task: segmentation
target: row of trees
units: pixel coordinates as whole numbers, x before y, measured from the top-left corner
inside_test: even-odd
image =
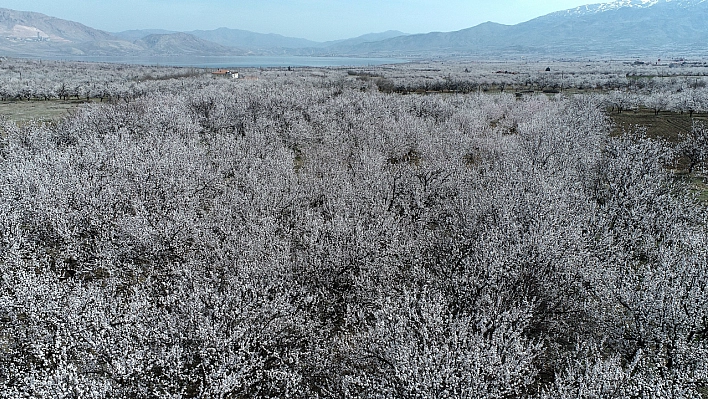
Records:
[[[632,96],[654,96],[658,93],[671,98],[682,92],[690,91],[701,93],[708,83],[708,66],[701,64],[677,64],[675,68],[643,64],[638,65],[621,62],[595,62],[510,63],[488,62],[455,63],[451,62],[401,64],[389,66],[348,68],[300,68],[295,71],[246,68],[242,70],[242,75],[257,76],[269,80],[301,80],[305,78],[315,78],[335,84],[367,90],[373,87],[385,92],[411,93],[416,92],[445,92],[470,93],[491,91],[524,92],[532,91],[561,92],[569,90],[573,92],[625,92]],[[98,99],[105,100],[134,99],[147,93],[164,92],[208,85],[209,73],[205,69],[189,68],[134,66],[111,64],[10,59],[0,59],[0,100]]]
[[[196,77],[204,77],[205,71],[201,69],[189,68],[154,67],[146,66],[38,60],[3,58],[0,62],[0,101],[21,100],[80,99],[112,99],[135,98],[149,92],[153,92],[159,85],[154,82],[184,79]]]
[[[682,64],[675,67],[647,65],[637,65],[625,62],[590,61],[586,62],[529,62],[525,63],[513,62],[504,63],[496,62],[472,62],[466,63],[452,62],[442,63],[402,64],[386,67],[349,69],[349,74],[363,80],[368,77],[376,81],[382,90],[402,93],[419,91],[456,92],[464,93],[490,91],[549,91],[560,92],[565,91],[604,92],[619,90],[645,94],[658,91],[675,92],[682,89],[705,87],[708,82],[708,64]]]
[[[638,94],[627,91],[612,91],[605,98],[605,104],[620,113],[625,110],[637,109],[643,107],[652,110],[656,114],[665,111],[677,112],[683,114],[685,113],[692,117],[694,113],[708,113],[708,90],[702,88],[700,89],[680,89],[676,92],[670,91],[657,91]]]
[[[38,397],[147,398],[151,397],[450,398],[700,398],[708,388],[708,240],[705,208],[665,166],[676,158],[675,149],[639,136],[610,137],[610,124],[597,97],[483,95],[416,96],[384,93],[317,77],[294,75],[271,81],[238,82],[217,81],[184,89],[180,80],[166,81],[172,88],[128,102],[86,105],[78,112],[52,125],[4,123],[0,141],[0,398]],[[699,126],[683,147],[706,151]]]

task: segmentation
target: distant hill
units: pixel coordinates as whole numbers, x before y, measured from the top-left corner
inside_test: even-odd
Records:
[[[157,29],[130,30],[116,33],[110,33],[92,28],[79,23],[52,17],[40,13],[0,9],[0,51],[3,55],[36,57],[40,56],[77,56],[88,55],[115,56],[132,55],[254,55],[277,54],[289,55],[293,54],[322,55],[333,51],[338,52],[357,44],[403,35],[401,32],[393,31],[364,35],[356,38],[327,42],[319,42],[273,34],[263,34],[243,30],[223,28],[212,30],[197,30],[189,32],[179,32]]]
[[[74,55],[107,55],[140,52],[140,48],[129,42],[123,41],[109,33],[86,26],[79,23],[51,17],[39,13],[18,11],[0,8],[0,51],[6,55],[24,56],[53,55],[67,54]]]
[[[431,56],[452,55],[507,55],[529,54],[555,56],[570,55],[632,55],[665,53],[708,52],[706,45],[708,38],[708,0],[618,0],[612,2],[585,6],[550,14],[516,25],[503,25],[489,22],[470,28],[453,32],[420,34],[394,38],[376,42],[363,43],[348,49],[347,54],[387,55]]]
[[[31,12],[16,11],[8,9],[0,9],[0,36],[20,41],[29,40],[48,40],[59,43],[76,43],[93,41],[116,40],[116,37],[106,32],[91,28],[82,24],[57,18],[47,16],[43,14]]]
[[[368,42],[375,42],[397,37],[406,36],[409,34],[394,30],[390,30],[385,32],[365,34],[354,38],[341,40],[329,41],[320,44],[320,47],[329,48],[341,49]]]
[[[317,47],[320,43],[305,39],[289,37],[276,34],[264,34],[243,30],[223,28],[224,27],[213,30],[198,30],[186,32],[195,36],[221,45],[242,48],[252,50],[269,50],[286,48],[295,49],[311,47]]]
[[[266,51],[283,53],[288,53],[292,50],[308,49],[312,53],[318,53],[318,49],[327,49],[329,50],[346,48],[357,44],[382,40],[394,37],[406,35],[406,33],[392,30],[379,33],[372,33],[353,38],[347,39],[323,42],[318,42],[300,38],[288,37],[276,34],[265,34],[235,29],[220,28],[213,30],[199,30],[186,32],[203,39],[208,40],[226,46],[232,46],[257,51]]]
[[[416,34],[396,37],[380,41],[361,43],[342,50],[348,55],[362,54],[384,56],[417,56],[422,57],[433,56],[465,55],[480,52],[492,52],[496,49],[506,47],[509,43],[507,37],[515,27],[496,23],[486,22],[475,27],[453,32],[435,32],[424,34]]]
[[[135,44],[143,48],[152,55],[201,55],[205,54],[212,55],[242,55],[246,53],[233,47],[228,47],[201,39],[193,35],[185,33],[173,33],[169,34],[152,34],[136,41]]]
[[[708,3],[704,0],[624,0],[582,7],[554,13],[520,24],[516,39],[519,44],[529,48],[535,43],[541,43],[550,50],[568,51],[572,48],[577,52],[604,53],[609,49],[616,54],[641,54],[648,53],[705,51],[708,37]]]
[[[78,56],[87,55],[116,56],[131,55],[254,55],[277,54],[290,55],[294,54],[317,55],[341,51],[357,44],[404,35],[404,33],[396,31],[369,34],[350,39],[327,42],[319,42],[273,34],[265,34],[235,29],[221,28],[213,30],[197,30],[189,32],[179,32],[157,29],[144,29],[110,33],[99,30],[74,22],[48,16],[40,13],[0,9],[0,50],[4,55],[37,57],[38,56]]]
[[[585,56],[665,56],[692,54],[708,55],[708,0],[616,0],[608,3],[594,4],[556,12],[515,25],[505,25],[489,22],[458,31],[407,35],[397,30],[365,35],[356,38],[326,42],[316,42],[304,39],[224,28],[179,33],[161,30],[135,30],[112,34],[77,23],[50,17],[37,13],[0,9],[0,54],[15,56],[83,55],[253,55],[278,54],[282,55],[416,57],[420,58],[466,56],[501,57],[536,56],[546,57]]]
[[[129,41],[133,41],[138,40],[150,35],[155,34],[168,34],[177,33],[177,31],[172,31],[160,29],[143,29],[139,30],[130,30],[119,32],[112,33],[117,37],[121,39]]]
[[[23,57],[64,56],[77,56],[172,55],[241,55],[246,53],[238,48],[222,46],[184,33],[161,33],[166,31],[155,30],[141,31],[130,31],[114,34],[99,30],[74,22],[47,16],[41,13],[18,11],[0,8],[0,54],[5,55]]]

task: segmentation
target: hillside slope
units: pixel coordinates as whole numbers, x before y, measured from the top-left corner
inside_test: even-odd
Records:
[[[214,55],[238,55],[246,53],[233,47],[228,47],[204,40],[192,35],[185,33],[173,33],[169,34],[152,34],[134,42],[153,55],[201,55],[205,54]]]
[[[356,38],[327,42],[316,42],[304,39],[223,28],[213,30],[178,33],[156,30],[127,31],[115,35],[76,23],[36,13],[0,9],[0,52],[10,56],[81,55],[273,55],[417,57],[421,58],[475,56],[494,58],[530,56],[560,58],[567,56],[580,57],[592,56],[661,57],[708,54],[708,0],[617,0],[608,3],[594,4],[556,12],[514,25],[505,25],[489,22],[458,31],[408,35],[395,31],[364,35]]]
[[[676,54],[695,52],[706,52],[705,44],[708,39],[708,3],[704,0],[653,0],[649,1],[621,0],[613,2],[580,7],[550,14],[512,26],[502,25],[489,22],[455,32],[420,34],[361,44],[348,49],[350,54],[439,56],[444,55],[484,55],[507,54],[574,55],[634,55],[663,53]]]
[[[130,34],[121,37],[78,23],[48,16],[40,13],[10,10],[0,8],[0,51],[4,55],[22,57],[69,56],[82,56],[167,55],[229,55],[244,54],[241,50],[212,43],[184,33],[158,34],[149,35],[138,40],[129,40]]]

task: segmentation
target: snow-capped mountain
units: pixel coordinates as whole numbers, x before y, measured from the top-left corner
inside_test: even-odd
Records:
[[[657,57],[682,56],[694,54],[708,55],[708,0],[618,0],[607,3],[594,4],[556,12],[513,26],[497,24],[489,22],[461,31],[408,36],[360,45],[359,53],[386,55],[429,55],[442,56],[446,54],[495,56],[540,55],[551,57],[573,56],[624,56]]]
[[[666,55],[706,54],[708,39],[708,0],[616,0],[611,2],[584,6],[551,14],[517,25],[528,33],[527,40],[542,43],[548,48],[573,49],[577,52],[606,53],[628,55],[643,55],[647,54]]]
[[[586,15],[618,10],[627,8],[632,9],[642,9],[664,4],[682,8],[689,8],[705,2],[707,0],[616,0],[609,2],[585,5],[551,14],[556,16],[567,15]]]

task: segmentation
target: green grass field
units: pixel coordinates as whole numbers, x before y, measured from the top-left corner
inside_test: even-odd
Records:
[[[625,111],[620,114],[614,112],[610,114],[612,119],[615,124],[615,133],[618,134],[634,130],[637,126],[646,128],[648,136],[654,138],[663,138],[673,143],[680,141],[680,135],[691,132],[693,121],[699,121],[708,124],[708,115],[704,114],[694,114],[692,118],[688,113],[681,114],[674,112],[661,112],[656,116],[652,110],[646,109],[633,110]]]
[[[53,121],[67,115],[74,110],[85,101],[78,101],[72,100],[68,101],[52,100],[45,101],[37,100],[29,101],[8,101],[0,102],[0,114],[10,120],[19,123],[27,122],[32,120],[43,121]]]
[[[708,179],[704,176],[699,176],[695,175],[691,177],[692,187],[697,195],[699,200],[703,202],[708,202]]]
[[[661,112],[656,116],[652,110],[644,109],[640,109],[632,111],[624,111],[622,114],[614,113],[609,114],[615,125],[613,133],[618,135],[623,133],[632,131],[638,128],[645,128],[648,137],[664,139],[671,143],[677,143],[681,140],[681,135],[689,133],[691,131],[694,121],[702,122],[708,125],[708,115],[704,114],[694,114],[693,117],[686,113],[682,114],[674,112]],[[691,188],[700,200],[704,202],[708,202],[708,177],[696,172],[688,176],[677,173],[677,177],[689,179]],[[680,172],[681,166],[678,166]]]

